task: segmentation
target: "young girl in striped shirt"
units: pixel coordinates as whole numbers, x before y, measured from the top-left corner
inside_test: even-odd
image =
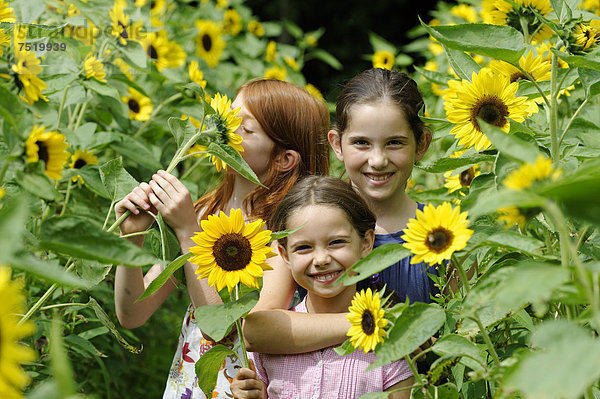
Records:
[[[311,176],[303,179],[292,188],[277,207],[269,224],[269,228],[276,231],[299,228],[299,230],[278,241],[278,251],[297,284],[305,288],[308,292],[301,303],[293,308],[294,313],[325,314],[346,312],[356,292],[356,285],[344,286],[336,281],[343,272],[369,253],[373,247],[375,218],[365,202],[348,183],[331,177]],[[305,353],[281,355],[253,353],[254,367],[241,369],[234,378],[231,387],[234,398],[312,398],[326,399],[357,398],[368,392],[392,391],[413,385],[412,373],[404,359],[366,372],[366,368],[376,359],[372,352],[365,353],[359,350],[344,356],[338,355],[331,346],[323,349]],[[410,398],[410,389],[406,389],[391,393],[390,398]]]

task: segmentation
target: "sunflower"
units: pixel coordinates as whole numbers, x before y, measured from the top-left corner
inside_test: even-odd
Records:
[[[113,62],[119,69],[129,80],[133,80],[133,76],[131,72],[131,66],[122,59],[122,58],[118,57],[113,60]]]
[[[205,87],[206,89],[207,82],[204,78],[203,73],[199,68],[198,62],[196,61],[192,61],[189,66],[188,73],[189,77],[192,82],[196,83],[204,89]]]
[[[550,80],[551,76],[551,62],[541,55],[535,56],[532,51],[531,51],[519,59],[519,66],[525,71],[537,82]],[[510,82],[516,82],[522,80],[529,80],[531,79],[516,67],[506,62],[498,60],[492,60],[489,65],[490,69],[509,78]]]
[[[96,57],[90,52],[86,57],[84,64],[84,70],[87,78],[94,78],[102,82],[106,82],[106,73],[104,69],[101,61],[96,59]]]
[[[223,23],[223,32],[234,36],[238,34],[243,28],[241,16],[239,14],[235,9],[229,9],[224,12]]]
[[[518,207],[510,206],[512,207],[505,207],[497,209],[498,217],[497,217],[498,221],[503,222],[506,228],[510,228],[514,225],[518,225],[522,229],[525,225],[527,219],[525,215],[521,211]]]
[[[111,35],[117,38],[119,44],[125,46],[129,40],[139,40],[143,37],[141,30],[142,22],[140,21],[130,24],[129,20],[130,16],[125,14],[124,11],[125,3],[118,0],[116,0],[112,9],[110,9],[109,13],[112,23]]]
[[[86,20],[86,26],[74,26],[69,24],[64,27],[64,32],[65,36],[73,38],[80,41],[87,46],[93,45],[95,41],[95,36],[99,33],[99,29],[92,23],[88,20]]]
[[[468,228],[467,212],[460,212],[460,207],[452,208],[450,202],[446,202],[436,208],[431,204],[426,205],[423,210],[417,210],[416,219],[410,219],[402,237],[406,241],[403,245],[414,254],[410,263],[414,264],[424,261],[432,265],[440,263],[445,259],[449,259],[454,252],[464,248],[473,231]]]
[[[284,61],[291,69],[295,71],[299,71],[299,66],[295,58],[291,57],[284,57]]]
[[[13,24],[16,20],[16,16],[15,16],[13,8],[9,7],[10,3],[5,2],[4,0],[0,0],[0,22],[13,22]]]
[[[273,79],[282,81],[286,81],[285,80],[287,76],[287,71],[284,67],[274,66],[269,68],[268,67],[265,71],[264,76],[266,79]]]
[[[0,188],[0,199],[4,197],[6,193],[6,192],[1,186]]]
[[[0,390],[3,398],[21,398],[23,389],[29,383],[30,379],[21,368],[20,364],[36,360],[35,351],[28,347],[19,343],[21,339],[35,333],[35,324],[29,321],[19,324],[19,315],[25,313],[25,298],[22,293],[22,284],[11,281],[11,268],[0,266],[0,303]]]
[[[247,28],[249,32],[255,36],[260,37],[261,37],[265,34],[265,30],[263,26],[259,21],[253,20],[249,22]]]
[[[592,50],[600,41],[600,26],[592,25],[592,23],[597,21],[591,21],[590,24],[578,23],[573,30],[569,39],[570,44],[569,48],[572,54],[584,54]]]
[[[478,21],[478,17],[477,12],[474,7],[466,4],[461,4],[454,6],[450,9],[450,13],[455,16],[463,19],[470,23],[475,23]]]
[[[87,165],[97,165],[99,162],[97,157],[92,153],[88,151],[77,150],[71,157],[71,162],[69,166],[72,169],[80,169]],[[72,181],[75,182],[79,180],[84,184],[83,178],[79,175],[72,177]]]
[[[306,83],[305,89],[314,97],[321,101],[325,102],[325,100],[322,94],[319,89],[315,86],[309,83],[307,85]]]
[[[135,89],[131,87],[128,90],[129,97],[122,96],[121,98],[123,102],[127,104],[129,109],[129,118],[143,122],[148,120],[153,110],[153,106],[150,99]]]
[[[536,182],[546,180],[546,179],[555,180],[561,175],[561,170],[553,168],[552,160],[541,155],[540,155],[533,164],[529,163],[525,163],[515,170],[513,171],[505,178],[503,183],[505,187],[515,190],[520,190],[529,188]]]
[[[450,122],[455,124],[450,133],[456,136],[461,146],[474,147],[478,151],[489,148],[492,144],[483,133],[476,118],[481,118],[486,122],[495,126],[508,133],[510,127],[509,118],[520,123],[533,113],[529,101],[524,97],[515,97],[518,86],[517,82],[512,83],[504,76],[496,74],[484,67],[479,73],[472,72],[472,82],[466,81],[456,81],[452,80],[448,82],[449,88],[444,95],[444,106],[447,114],[447,118]]]
[[[217,215],[209,215],[207,220],[201,222],[202,232],[197,232],[191,239],[198,245],[188,248],[193,255],[189,261],[198,266],[196,273],[199,279],[207,277],[209,286],[215,286],[219,292],[226,286],[230,292],[240,282],[249,287],[259,288],[257,279],[263,276],[263,271],[273,269],[266,263],[266,259],[276,255],[268,245],[271,240],[271,230],[264,230],[265,222],[260,219],[245,225],[241,209],[232,209],[229,217],[222,211]]]
[[[363,350],[365,354],[373,350],[379,342],[383,342],[383,339],[386,335],[384,328],[389,322],[384,318],[385,312],[381,307],[381,300],[378,292],[373,292],[369,288],[356,293],[348,310],[347,318],[351,324],[351,326],[346,335],[350,337],[350,341],[355,349]]]
[[[47,101],[49,100],[41,93],[48,87],[37,75],[42,72],[41,62],[36,56],[34,52],[24,50],[20,50],[18,46],[14,46],[14,63],[11,67],[11,73],[15,84],[18,90],[23,92],[24,96],[20,95],[20,99],[31,105],[40,99]],[[21,43],[26,41],[28,28],[16,25],[13,32],[14,36],[14,43]]]
[[[394,55],[390,52],[385,50],[381,50],[375,52],[373,56],[372,61],[373,68],[379,68],[391,70],[394,64]]]
[[[36,162],[40,160],[44,161],[46,175],[52,179],[57,180],[61,179],[62,175],[63,167],[67,161],[70,155],[66,150],[69,144],[65,142],[65,136],[55,131],[44,132],[45,128],[41,126],[34,125],[30,134],[26,142],[26,148],[27,162]]]
[[[473,166],[465,170],[460,173],[453,173],[453,171],[449,171],[443,174],[447,182],[443,185],[448,189],[448,193],[452,193],[461,189],[464,187],[469,187],[473,179],[481,173],[478,165],[473,165]],[[463,193],[460,194],[464,195]]]
[[[269,41],[266,47],[266,61],[271,63],[275,61],[276,55],[277,55],[276,42],[271,40],[272,41]]]
[[[159,71],[165,68],[176,68],[185,64],[186,54],[182,47],[173,41],[168,40],[167,33],[164,29],[160,30],[146,35],[141,41],[141,43],[147,55],[154,63]]]
[[[526,24],[527,34],[532,36],[532,40],[536,42],[540,42],[552,36],[552,30],[536,18],[535,11],[545,17],[553,10],[549,0],[514,0],[515,8],[512,3],[504,0],[483,0],[482,5],[482,15],[484,22],[497,25],[508,25],[520,31],[525,34],[522,26]]]
[[[579,7],[594,13],[599,16],[600,16],[600,2],[597,0],[584,0],[580,3]]]
[[[4,29],[0,29],[0,56],[4,55],[4,51],[3,47],[7,47],[9,46],[11,41],[10,39],[10,35],[6,33]]]
[[[240,108],[231,109],[231,101],[224,95],[217,93],[211,101],[210,105],[216,113],[210,116],[216,118],[216,125],[218,129],[218,142],[221,144],[226,144],[230,146],[239,153],[245,152],[241,145],[242,137],[235,132],[241,124],[242,118],[237,116],[240,110]],[[223,161],[213,155],[211,159],[217,170],[219,171],[227,169],[227,165]]]
[[[198,30],[198,34],[196,38],[196,55],[205,60],[209,67],[214,67],[218,65],[220,57],[225,47],[225,42],[222,38],[222,31],[218,24],[209,20],[199,20],[194,24]]]

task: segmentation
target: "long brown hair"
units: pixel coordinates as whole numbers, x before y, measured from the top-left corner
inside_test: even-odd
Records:
[[[269,79],[258,79],[247,82],[238,89],[237,94],[243,93],[244,105],[255,118],[267,135],[275,144],[273,151],[269,154],[270,164],[268,175],[263,183],[267,188],[259,186],[244,199],[244,206],[247,216],[269,220],[277,204],[298,179],[311,174],[327,175],[329,167],[329,148],[326,136],[329,128],[329,113],[324,103],[314,97],[305,90],[291,83]],[[196,213],[203,209],[202,219],[222,209],[231,198],[236,175],[228,174],[218,187],[195,202]],[[294,150],[300,154],[300,160],[296,166],[285,172],[281,172],[272,166],[278,154],[286,150]]]

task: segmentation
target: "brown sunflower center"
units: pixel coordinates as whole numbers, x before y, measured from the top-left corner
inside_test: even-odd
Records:
[[[118,23],[121,28],[121,35],[120,33],[121,38],[125,39],[126,41],[128,38],[127,27],[123,23],[119,21]]]
[[[523,80],[529,80],[529,79],[526,75],[519,71],[514,73],[510,76],[510,82],[512,83],[517,82]]]
[[[74,164],[74,168],[76,169],[79,169],[86,165],[87,163],[86,161],[80,158],[79,160],[78,158]]]
[[[462,187],[466,187],[470,186],[475,174],[474,168],[470,168],[460,173],[459,180]]]
[[[429,232],[427,236],[425,244],[431,251],[436,253],[440,253],[444,251],[450,246],[452,242],[454,237],[452,232],[442,227],[439,227]]]
[[[470,119],[478,131],[482,130],[477,122],[477,118],[481,118],[488,123],[501,128],[507,123],[506,117],[508,116],[508,107],[501,99],[494,95],[484,97],[473,106]]]
[[[204,49],[206,52],[210,52],[212,48],[212,39],[210,35],[206,34],[204,34],[201,39],[202,45]]]
[[[147,54],[150,58],[155,60],[158,59],[158,55],[156,50],[154,46],[150,44],[147,49]]]
[[[220,237],[215,243],[213,247],[213,255],[218,266],[225,271],[234,271],[243,269],[250,263],[252,256],[252,250],[251,245],[248,239],[240,234],[232,233],[228,233]]]
[[[38,158],[46,163],[48,163],[49,157],[48,149],[45,142],[41,141],[36,141],[36,145],[38,146]]]
[[[128,106],[131,111],[135,113],[139,113],[140,111],[140,106],[137,100],[130,98],[128,101]]]
[[[370,335],[374,333],[375,329],[375,320],[373,315],[371,311],[367,309],[363,312],[362,316],[361,325],[363,331],[366,335]]]
[[[385,56],[382,60],[383,64],[386,65],[388,64],[388,58],[386,57]]]

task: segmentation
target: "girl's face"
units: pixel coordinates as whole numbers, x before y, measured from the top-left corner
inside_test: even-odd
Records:
[[[354,292],[355,286],[345,286],[336,283],[337,278],[347,269],[369,253],[372,248],[374,238],[372,229],[364,237],[360,237],[358,233],[343,210],[337,207],[321,205],[308,205],[293,212],[289,217],[286,224],[287,229],[301,228],[287,237],[286,247],[279,246],[279,250],[284,260],[288,265],[296,282],[312,294],[325,298],[333,298],[347,291],[351,296]]]
[[[262,181],[267,174],[270,164],[271,154],[275,146],[274,142],[265,132],[252,113],[245,107],[244,103],[243,92],[241,92],[236,97],[232,104],[233,109],[240,107],[239,117],[243,117],[240,127],[234,132],[242,136],[243,140],[242,145],[244,151],[241,155],[260,180]]]
[[[419,145],[402,109],[394,103],[385,101],[375,104],[360,104],[350,107],[350,121],[348,127],[341,137],[339,133],[333,130],[329,132],[329,141],[338,159],[344,163],[347,174],[355,187],[372,202],[383,202],[396,199],[404,195],[407,181],[411,174],[414,163],[422,158],[428,146],[428,140],[421,140],[423,144]]]

